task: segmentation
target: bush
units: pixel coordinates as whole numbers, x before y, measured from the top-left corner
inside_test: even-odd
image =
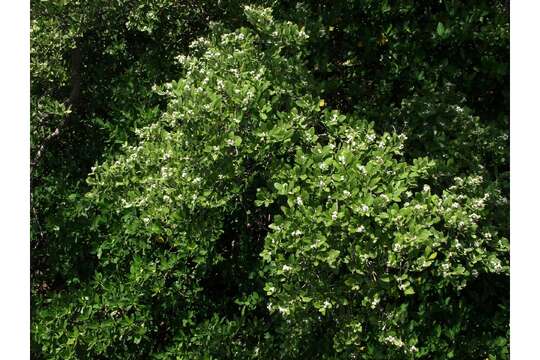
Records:
[[[485,186],[481,177],[474,174],[439,182],[440,161],[404,154],[407,135],[389,132],[379,135],[364,117],[332,110],[318,95],[318,85],[306,66],[308,37],[304,28],[289,22],[274,21],[270,10],[247,6],[244,13],[250,25],[230,33],[217,23],[209,36],[193,42],[190,56],[179,56],[183,77],[153,89],[167,100],[167,109],[155,122],[136,130],[137,141],[122,145],[120,152],[93,169],[88,179],[90,190],[83,198],[75,196],[71,221],[91,224],[81,240],[95,261],[86,280],[71,280],[69,287],[37,301],[32,331],[35,358],[125,359],[146,358],[209,359],[232,358],[302,359],[507,358],[507,305],[489,297],[484,287],[495,279],[503,288],[490,290],[501,294],[508,276],[508,241],[490,221],[490,209],[505,201],[497,187]]]

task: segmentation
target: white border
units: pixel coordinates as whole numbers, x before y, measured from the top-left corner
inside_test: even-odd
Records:
[[[0,6],[0,32],[2,36],[2,51],[0,71],[0,96],[2,116],[0,122],[0,180],[0,223],[2,235],[0,242],[0,359],[24,359],[30,357],[30,289],[29,272],[30,268],[29,237],[29,93],[30,86],[29,75],[29,1],[3,1]]]
[[[515,360],[526,359],[540,359],[540,343],[538,326],[540,325],[540,283],[538,268],[540,264],[540,232],[537,227],[540,223],[540,203],[539,190],[540,182],[539,159],[540,135],[540,90],[540,78],[539,74],[540,60],[539,42],[540,6],[538,1],[514,1],[511,6],[511,210],[510,214],[511,224],[511,321],[510,325],[511,339],[511,358]]]

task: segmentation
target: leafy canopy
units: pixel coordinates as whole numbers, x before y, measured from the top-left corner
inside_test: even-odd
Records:
[[[188,54],[176,57],[183,76],[152,90],[167,103],[164,111],[153,110],[147,124],[134,130],[134,141],[126,142],[91,171],[87,180],[89,191],[82,197],[75,194],[70,221],[89,225],[79,238],[94,260],[84,280],[71,281],[64,291],[52,292],[35,311],[32,332],[36,358],[179,359],[252,359],[353,358],[370,359],[507,357],[507,309],[494,310],[480,297],[486,280],[508,278],[508,243],[503,228],[492,219],[505,200],[496,181],[486,180],[482,163],[497,168],[498,162],[481,154],[471,159],[453,151],[450,159],[444,157],[452,148],[474,149],[473,136],[489,137],[492,131],[462,107],[441,102],[433,114],[432,93],[404,101],[398,113],[419,127],[432,116],[440,121],[424,132],[412,126],[401,131],[380,131],[365,118],[371,111],[346,112],[331,108],[320,94],[321,84],[309,69],[314,34],[308,28],[289,21],[276,21],[269,8],[245,7],[245,16],[249,25],[232,32],[215,23],[210,34],[191,43]],[[436,27],[435,33],[445,38],[451,35],[445,26]],[[464,128],[472,130],[450,140],[445,137]],[[412,147],[415,141],[424,141],[428,151]]]

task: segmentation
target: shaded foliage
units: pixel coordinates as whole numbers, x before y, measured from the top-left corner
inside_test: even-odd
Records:
[[[268,2],[266,9],[230,1],[63,1],[32,1],[31,26],[32,130],[32,354],[33,358],[128,359],[148,358],[389,359],[508,358],[509,279],[508,204],[508,93],[509,33],[508,10],[501,1],[429,2],[424,6],[411,1]]]

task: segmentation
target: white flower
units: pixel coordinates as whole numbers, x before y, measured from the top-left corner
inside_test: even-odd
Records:
[[[287,308],[279,306],[278,309],[279,312],[284,315],[288,315],[290,312],[291,311]]]
[[[299,32],[298,34],[299,38],[303,39],[307,39],[309,37],[305,32],[303,27]]]
[[[374,141],[376,137],[375,134],[370,134],[368,135],[367,136],[367,140],[370,142]]]
[[[480,218],[480,216],[478,214],[474,213],[473,213],[469,215],[469,218],[473,221],[479,220]]]
[[[363,174],[366,174],[366,171],[364,166],[358,164],[357,167],[359,171]]]
[[[320,243],[320,240],[316,240],[315,243],[314,243],[311,245],[310,246],[311,249],[314,249],[318,247]]]
[[[357,233],[361,233],[365,231],[365,227],[362,225],[358,227],[357,226],[356,231]]]
[[[296,230],[292,232],[291,235],[294,236],[299,236],[303,234],[302,231],[298,230]]]
[[[325,300],[323,304],[323,308],[326,309],[330,307],[331,305],[331,303],[327,300]]]
[[[336,220],[338,216],[337,210],[336,212],[335,210],[332,214],[332,220]]]
[[[473,203],[473,207],[480,209],[482,209],[484,207],[485,203],[484,204],[484,199],[475,199]]]
[[[344,190],[343,193],[346,197],[350,197],[351,195],[351,194],[348,190]]]
[[[470,184],[474,185],[478,185],[482,183],[483,181],[483,177],[481,176],[478,176],[474,177],[469,180]]]
[[[385,341],[389,343],[398,347],[402,347],[404,344],[402,340],[397,338],[393,336],[389,336],[385,338]]]
[[[170,176],[171,174],[170,169],[167,167],[162,167],[161,169],[161,173],[162,177],[166,178]]]
[[[346,161],[345,156],[341,155],[338,157],[338,161],[344,164]]]
[[[301,197],[299,195],[296,199],[296,201],[297,205],[302,206],[303,206],[303,201]]]
[[[430,186],[426,184],[423,186],[423,191],[425,192],[429,192],[430,190]]]
[[[363,204],[361,207],[362,211],[364,212],[368,212],[369,208],[367,205]]]
[[[499,259],[494,259],[496,260],[492,260],[491,263],[495,272],[498,273],[500,273],[502,269],[502,267],[501,263]]]
[[[282,270],[282,271],[286,272],[292,270],[292,267],[291,267],[287,265],[283,265]]]

